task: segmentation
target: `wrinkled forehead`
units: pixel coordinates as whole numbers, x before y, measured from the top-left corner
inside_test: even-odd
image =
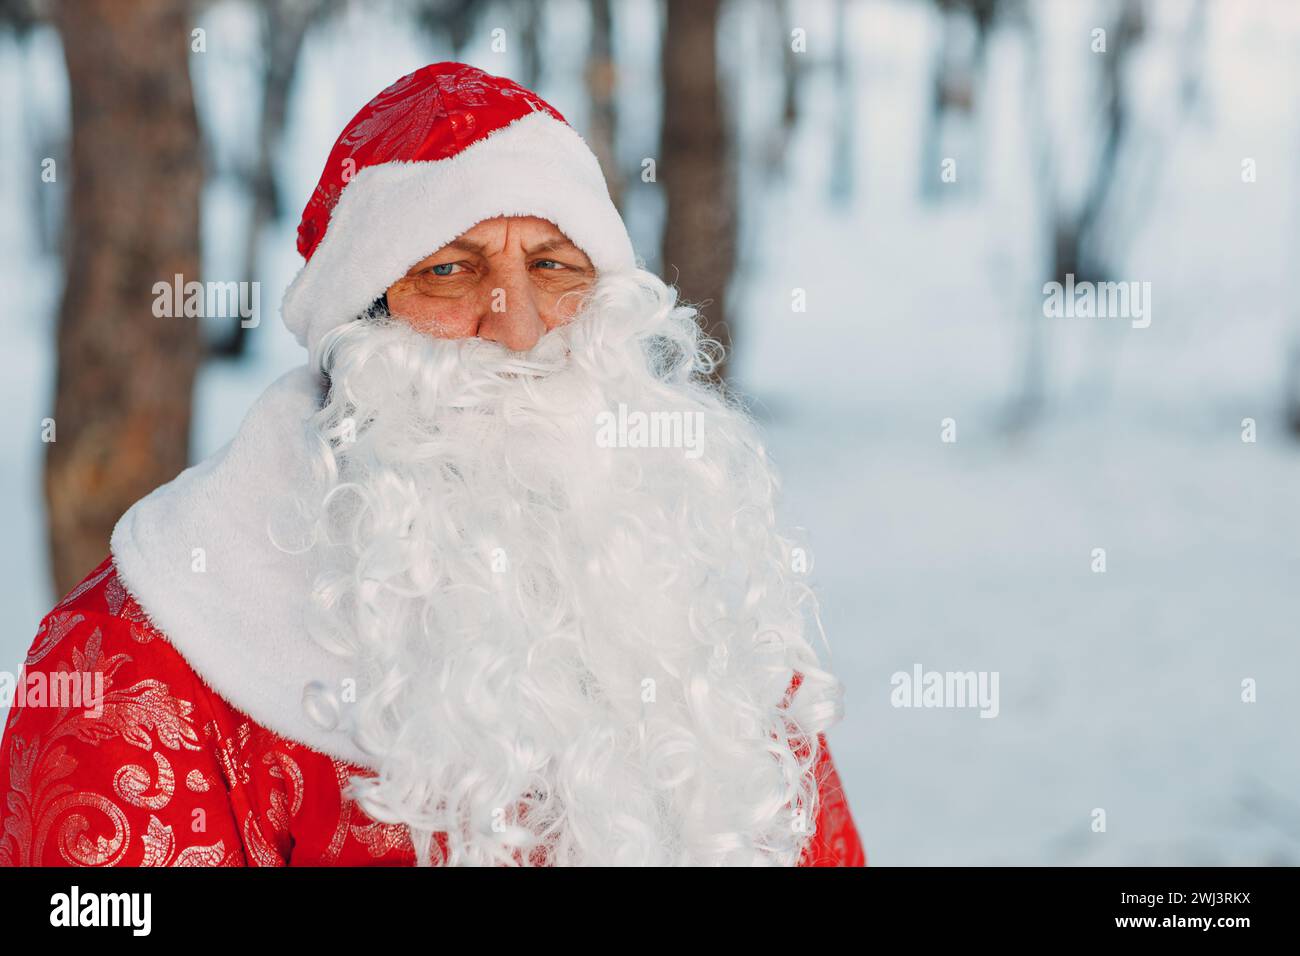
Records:
[[[592,255],[554,222],[541,216],[511,216],[485,219],[471,225],[459,235],[439,248],[430,250],[416,261],[421,262],[445,250],[457,250],[486,256],[502,251],[521,251],[526,255],[565,250],[578,253],[592,263]]]

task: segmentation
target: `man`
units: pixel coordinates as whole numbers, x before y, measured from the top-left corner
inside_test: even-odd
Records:
[[[865,865],[864,855],[822,732],[841,717],[841,687],[811,649],[817,611],[773,519],[774,475],[749,420],[705,381],[713,353],[669,286],[639,268],[594,156],[555,110],[521,86],[458,63],[427,66],[382,91],[342,132],[301,220],[298,245],[307,262],[286,293],[282,314],[310,357],[260,396],[229,445],[132,506],[113,531],[110,556],[44,618],[27,660],[22,688],[53,688],[68,671],[103,690],[93,702],[33,698],[12,710],[0,755],[0,863],[15,865]]]

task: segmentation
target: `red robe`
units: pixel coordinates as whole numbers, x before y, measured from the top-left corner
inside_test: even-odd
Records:
[[[0,748],[0,865],[85,866],[411,866],[416,861],[408,828],[375,821],[341,792],[350,775],[372,773],[273,733],[218,697],[156,627],[120,581],[110,555],[44,618],[28,655],[21,684],[28,698],[12,707]],[[867,861],[824,737],[817,773],[820,795],[816,832],[800,860],[800,866],[865,866]],[[82,674],[86,701],[102,700],[100,716],[80,706],[54,707],[35,697],[39,685],[55,688],[59,674]]]

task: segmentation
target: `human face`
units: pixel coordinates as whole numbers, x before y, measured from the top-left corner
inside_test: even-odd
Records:
[[[572,320],[597,277],[589,258],[551,222],[537,217],[501,217],[481,222],[418,263],[386,290],[390,314],[421,331],[438,338],[480,337],[519,352],[527,351],[547,332]]]

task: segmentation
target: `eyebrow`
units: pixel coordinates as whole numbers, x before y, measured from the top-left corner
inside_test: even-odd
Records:
[[[556,235],[556,237],[549,239],[545,242],[540,242],[535,246],[530,246],[524,250],[524,256],[535,256],[542,252],[553,252],[559,248],[563,250],[572,250],[582,257],[582,261],[589,265],[591,264],[590,256],[583,251],[566,235]]]
[[[448,250],[452,249],[484,257],[486,252],[486,244],[461,237],[447,243],[434,252],[424,257],[412,266],[407,272],[408,276],[414,275],[422,264]]]
[[[463,237],[460,237],[446,244],[443,249],[456,249],[481,256],[485,254],[486,250],[486,243],[477,242]],[[437,255],[436,251],[433,255]]]
[[[579,251],[577,246],[569,239],[563,236],[557,236],[539,243],[524,250],[526,257],[567,247]],[[444,248],[456,249],[476,254],[483,255],[486,250],[486,244],[462,237],[445,244]]]
[[[525,256],[532,256],[562,248],[570,248],[584,256],[590,262],[589,258],[571,240],[564,236],[556,236],[524,250]],[[437,255],[444,250],[453,249],[484,257],[486,253],[486,243],[478,242],[464,237],[460,237],[447,243],[439,250],[422,259],[421,263]]]
[[[569,239],[563,236],[557,236],[524,250],[525,256],[530,256],[545,252],[553,251],[560,248],[568,247],[580,252],[582,251]]]

